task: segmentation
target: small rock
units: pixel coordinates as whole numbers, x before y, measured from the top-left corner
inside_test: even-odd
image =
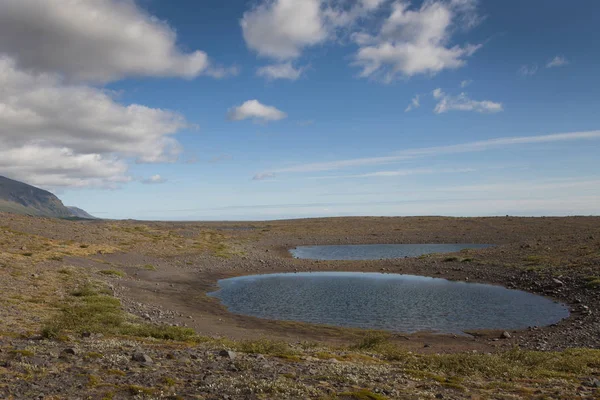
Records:
[[[78,354],[77,353],[76,349],[72,348],[67,348],[62,351],[63,354],[74,355]]]
[[[237,354],[235,352],[227,350],[222,350],[219,352],[219,356],[233,360],[237,357]]]
[[[558,279],[554,278],[551,280],[556,284],[560,286],[563,286],[564,284],[563,282]]]
[[[135,361],[142,363],[151,364],[153,361],[149,356],[144,353],[140,352],[133,353],[132,360]]]
[[[90,332],[84,331],[86,332],[82,332],[81,335],[82,338],[90,338],[91,336],[91,332]]]
[[[584,382],[583,385],[589,387],[596,388],[600,388],[600,380],[596,378],[590,378],[590,379]]]
[[[505,331],[501,334],[501,338],[504,339],[510,339],[512,337],[510,333],[506,331]]]

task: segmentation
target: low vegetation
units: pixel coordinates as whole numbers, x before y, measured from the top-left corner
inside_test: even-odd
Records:
[[[140,323],[123,311],[119,300],[111,296],[109,291],[99,283],[88,282],[71,293],[70,297],[60,306],[58,315],[53,316],[45,325],[42,330],[43,336],[47,338],[60,338],[65,332],[74,332],[80,334],[85,332],[140,337],[150,337],[155,339],[184,341],[194,339],[197,334],[191,329],[166,325],[155,325],[144,323]]]

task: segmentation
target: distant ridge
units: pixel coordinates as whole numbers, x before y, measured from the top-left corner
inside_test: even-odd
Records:
[[[74,217],[85,219],[98,219],[85,211],[77,207],[69,206],[67,206],[67,207]]]
[[[15,180],[0,176],[0,212],[6,212],[20,214],[59,218],[95,218],[86,212],[75,207],[71,208],[65,206],[60,199],[50,192]]]

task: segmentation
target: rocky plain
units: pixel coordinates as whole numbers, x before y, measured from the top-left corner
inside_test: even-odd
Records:
[[[495,217],[479,218],[416,217],[406,218],[340,218],[258,222],[188,222],[78,221],[0,214],[0,399],[78,399],[165,398],[178,399],[430,399],[600,398],[600,217],[540,218]],[[218,279],[251,274],[303,271],[355,271],[409,274],[500,285],[546,296],[569,306],[570,317],[549,327],[532,326],[518,331],[478,331],[460,335],[444,335],[427,332],[412,334],[370,331],[293,322],[267,320],[232,314],[208,293],[218,289]],[[379,244],[384,243],[470,243],[493,244],[490,248],[410,258],[364,261],[318,261],[293,259],[287,250],[300,245],[353,244]]]

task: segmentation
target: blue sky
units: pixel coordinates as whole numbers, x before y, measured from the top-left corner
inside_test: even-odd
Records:
[[[99,0],[68,8],[59,0],[9,0],[0,5],[0,38],[0,60],[0,82],[7,86],[0,97],[0,174],[53,190],[66,202],[105,218],[170,219],[262,219],[354,215],[545,215],[598,214],[600,210],[600,74],[600,3],[582,0],[574,7],[557,0],[508,1],[444,0],[413,1],[387,0],[273,0],[231,1]]]

